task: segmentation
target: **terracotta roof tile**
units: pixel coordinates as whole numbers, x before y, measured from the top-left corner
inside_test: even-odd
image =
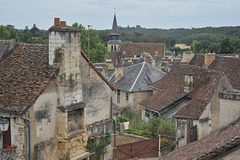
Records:
[[[157,111],[160,111],[171,104],[187,95],[190,100],[187,104],[182,107],[175,115],[180,116],[188,117],[197,118],[201,115],[202,111],[203,111],[213,95],[216,86],[218,82],[223,75],[220,73],[213,71],[209,71],[193,65],[177,65],[167,74],[160,80],[152,84],[153,87],[160,89],[160,91],[156,94],[141,102],[140,105],[141,105],[147,108],[153,109]],[[189,92],[188,94],[184,93],[184,80],[185,74],[193,74],[193,91]]]
[[[48,67],[48,46],[40,46],[36,45],[32,46],[27,46],[21,45],[14,49],[14,50],[4,61],[0,62],[0,75],[1,73],[0,82],[0,112],[9,112],[20,113],[25,111],[34,102],[47,86],[51,78],[54,78],[57,71],[56,69]]]
[[[179,148],[172,152],[166,155],[159,159],[175,160],[179,160],[200,159],[210,159],[220,155],[225,151],[237,146],[240,146],[240,122],[239,120],[235,122],[226,127],[217,130],[204,137],[199,140]]]
[[[229,81],[233,88],[240,89],[240,60],[234,57],[235,58],[227,57],[216,57],[216,58],[212,64],[207,68],[210,69],[220,72],[224,72]]]

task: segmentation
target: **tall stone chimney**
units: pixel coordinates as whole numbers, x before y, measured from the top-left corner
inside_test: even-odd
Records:
[[[204,54],[204,61],[206,69],[210,66],[215,59],[216,55],[215,53],[206,53],[208,54]]]
[[[60,106],[68,106],[77,103],[81,102],[83,100],[82,95],[82,88],[81,65],[81,60],[80,62],[81,55],[80,32],[80,30],[66,25],[66,21],[60,21],[60,18],[55,18],[53,26],[49,30],[49,65],[53,67],[58,67],[59,69],[58,81],[59,87],[58,89],[60,97]]]
[[[184,92],[188,93],[192,91],[193,89],[193,75],[187,73],[186,75],[185,73],[184,84]]]

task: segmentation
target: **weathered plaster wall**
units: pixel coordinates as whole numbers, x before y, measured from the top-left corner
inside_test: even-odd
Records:
[[[211,103],[209,103],[200,117],[198,121],[198,139],[200,139],[205,136],[209,134],[211,130],[211,113],[210,111]]]
[[[110,118],[110,106],[111,90],[109,86],[106,83],[96,72],[91,66],[89,68],[89,65],[86,60],[82,57],[81,64],[82,62],[82,72],[83,92],[83,98],[86,105],[85,109],[86,111],[86,115],[85,124],[88,125],[100,121],[104,119]]]
[[[220,128],[225,126],[237,120],[240,116],[240,93],[234,93],[224,92],[226,93],[222,93],[219,95],[221,99],[220,100],[220,119],[219,126]]]
[[[212,117],[211,118],[211,132],[219,128],[219,127],[220,119],[219,121],[220,115],[220,103],[219,92],[220,94],[223,90],[223,88],[226,88],[226,90],[230,91],[234,90],[233,89],[226,77],[227,76],[223,76],[219,81],[219,82],[216,89],[215,88],[214,94],[210,103],[211,103],[211,107],[210,109]],[[227,118],[226,116],[225,118]]]
[[[57,159],[58,157],[58,145],[57,141],[53,142],[52,139],[56,138],[57,132],[57,108],[58,104],[57,99],[58,99],[57,90],[56,79],[50,82],[50,83],[44,91],[29,110],[30,117],[31,121],[31,133],[32,145],[31,143],[32,149],[31,147],[32,153],[32,157],[34,157],[37,159],[45,159],[42,157],[48,157],[48,159],[53,158]],[[38,154],[40,153],[46,153],[44,154]],[[51,154],[48,153],[51,152]]]

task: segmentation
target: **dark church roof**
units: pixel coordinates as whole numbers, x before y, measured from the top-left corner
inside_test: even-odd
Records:
[[[117,89],[129,92],[144,91],[153,90],[150,88],[150,84],[151,84],[162,78],[165,74],[165,73],[149,64],[145,62],[143,62],[131,66],[125,67],[123,71],[123,77],[119,79],[116,83],[113,84]]]
[[[157,56],[163,57],[164,55],[164,47],[165,47],[164,43],[126,43],[122,43],[121,45],[120,43],[120,48],[122,56],[122,58],[129,57],[134,57],[134,55],[139,55],[144,52],[145,52],[149,53],[152,57]]]

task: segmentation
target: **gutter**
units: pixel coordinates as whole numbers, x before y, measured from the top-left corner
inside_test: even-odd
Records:
[[[117,154],[116,139],[116,119],[115,121],[112,117],[113,111],[113,106],[112,108],[113,104],[112,106],[113,102],[112,104],[113,99],[112,101],[114,95],[116,94],[116,90],[113,95],[111,97],[111,113],[110,117],[111,115],[110,119],[112,119],[114,123],[113,129],[114,131],[114,160],[117,160]]]
[[[28,121],[28,130],[29,144],[29,160],[31,160],[31,123],[30,119],[22,116],[21,115],[21,119]],[[26,156],[27,154],[27,147],[26,149]],[[26,142],[27,144],[27,139]]]

